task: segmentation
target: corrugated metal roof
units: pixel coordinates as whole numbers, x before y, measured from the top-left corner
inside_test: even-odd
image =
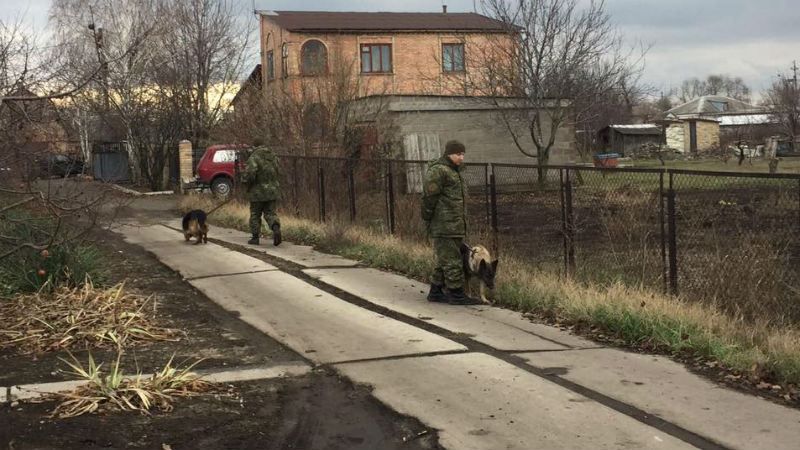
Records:
[[[294,31],[445,31],[480,32],[504,32],[509,29],[500,21],[475,13],[403,13],[381,12],[330,12],[308,11],[259,11],[260,14],[287,30]]]
[[[720,116],[719,121],[721,126],[732,126],[755,125],[760,125],[778,123],[770,114],[748,114],[746,115],[734,115]]]

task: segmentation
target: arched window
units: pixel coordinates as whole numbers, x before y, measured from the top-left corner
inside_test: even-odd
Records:
[[[327,68],[327,50],[323,43],[317,40],[309,40],[302,46],[301,53],[301,71],[303,75],[318,75],[324,73]]]

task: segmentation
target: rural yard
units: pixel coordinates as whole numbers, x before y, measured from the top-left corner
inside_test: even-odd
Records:
[[[520,448],[584,448],[589,447],[690,448],[789,448],[796,439],[800,414],[796,403],[743,382],[724,383],[729,373],[707,365],[616,349],[618,343],[590,330],[572,329],[594,340],[495,307],[435,305],[424,301],[424,283],[366,267],[357,261],[317,252],[288,242],[278,247],[245,245],[245,233],[212,225],[209,244],[197,246],[184,242],[180,229],[178,196],[135,196],[113,193],[123,199],[115,225],[90,236],[108,259],[108,286],[124,280],[126,291],[155,296],[160,327],[181,331],[174,341],[154,341],[125,351],[121,372],[150,374],[173,355],[180,364],[202,359],[194,369],[204,375],[243,373],[246,380],[216,383],[208,392],[175,401],[170,410],[146,414],[103,409],[66,420],[50,416],[57,403],[46,396],[15,399],[14,394],[53,388],[51,383],[69,379],[65,353],[19,354],[6,347],[1,354],[4,370],[1,384],[11,388],[2,409],[2,444],[9,448],[255,448]],[[65,182],[62,188],[76,186],[87,196],[105,187],[84,182]],[[91,351],[98,363],[113,364],[115,352],[108,348]],[[75,357],[84,361],[87,353],[74,348]]]
[[[548,450],[597,449],[796,449],[800,440],[800,31],[800,13],[793,1],[462,0],[354,3],[316,0],[3,0],[0,8],[0,449]]]

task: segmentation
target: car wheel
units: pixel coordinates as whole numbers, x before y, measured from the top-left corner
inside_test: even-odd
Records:
[[[233,184],[231,180],[227,178],[217,178],[212,182],[211,189],[213,193],[217,196],[225,198],[232,193]]]

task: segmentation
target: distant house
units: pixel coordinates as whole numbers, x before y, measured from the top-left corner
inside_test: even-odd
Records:
[[[518,36],[501,22],[476,13],[404,13],[260,11],[262,93],[267,100],[287,96],[300,99],[307,113],[302,126],[304,135],[313,135],[333,106],[326,93],[331,85],[350,87],[347,103],[353,106],[350,121],[364,127],[363,136],[373,140],[387,127],[375,118],[378,110],[389,120],[403,149],[392,155],[412,159],[428,159],[439,155],[447,139],[460,139],[469,148],[471,161],[531,162],[515,148],[514,139],[500,121],[498,109],[520,110],[519,102],[507,98],[497,101],[482,96],[474,84],[487,70],[479,55],[492,46],[513,46]],[[557,163],[568,161],[574,152],[574,131],[571,123],[558,130],[551,161]],[[527,127],[521,123],[517,140],[531,152],[535,152]],[[561,102],[553,101],[553,107],[561,107]],[[332,146],[320,146],[329,152]]]
[[[763,107],[755,106],[739,100],[722,96],[709,96],[700,97],[691,101],[675,107],[666,112],[665,118],[671,125],[672,131],[668,130],[668,145],[683,148],[687,151],[702,151],[714,145],[725,145],[737,141],[748,141],[752,143],[763,143],[764,138],[776,132],[775,120]],[[697,147],[692,147],[692,129],[697,129]],[[678,128],[684,130],[683,137],[679,137]],[[715,120],[716,126],[710,122]]]
[[[664,143],[664,132],[661,126],[654,124],[634,124],[632,125],[610,125],[602,129],[598,133],[598,141],[603,151],[615,152],[623,155],[633,153],[643,145],[648,144],[653,144],[660,145]]]

